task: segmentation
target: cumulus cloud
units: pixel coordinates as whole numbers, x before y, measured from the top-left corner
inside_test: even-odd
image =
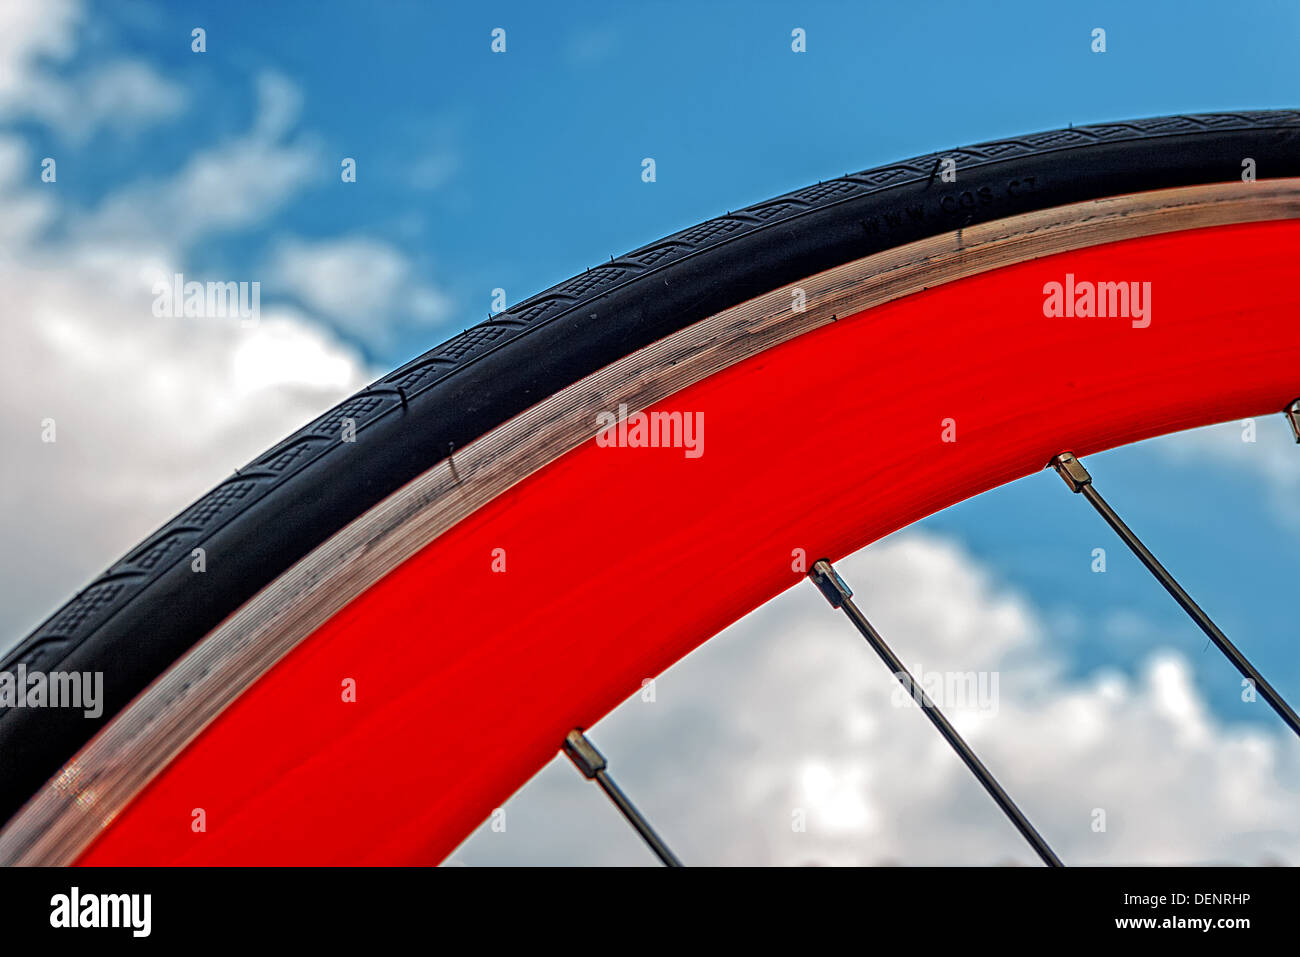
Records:
[[[4,508],[0,512],[0,652],[9,647],[75,589],[231,471],[364,384],[372,372],[353,349],[340,343],[316,317],[297,308],[264,306],[256,326],[225,318],[161,318],[153,314],[154,279],[184,271],[189,279],[231,279],[203,275],[185,262],[187,246],[200,238],[261,223],[302,186],[315,159],[312,147],[288,139],[299,112],[299,91],[285,79],[269,74],[259,81],[259,111],[249,132],[194,154],[174,176],[111,192],[91,215],[63,204],[57,185],[41,184],[31,172],[36,159],[24,137],[0,131],[0,298],[5,304],[5,348],[0,350],[0,442]],[[0,27],[0,93],[19,91],[43,55],[66,55],[72,5],[54,4],[51,22],[21,20],[22,44]],[[109,113],[123,113],[122,92],[144,76],[128,71],[100,95]],[[15,25],[15,5],[5,5],[0,16]]]
[[[81,145],[99,130],[108,130],[121,136],[180,115],[188,99],[183,89],[167,80],[149,65],[137,60],[116,60],[89,70],[69,80],[44,79],[33,84],[16,113],[41,119],[70,142]]]
[[[75,32],[81,17],[81,5],[75,0],[49,0],[39,5],[14,3],[0,4],[0,104],[11,105],[26,92],[49,63],[66,60],[75,48]]]
[[[298,298],[304,305],[325,314],[351,333],[363,334],[371,341],[384,336],[400,321],[432,322],[444,318],[449,310],[449,302],[437,288],[419,279],[407,256],[388,243],[364,237],[345,237],[315,242],[294,240],[283,243],[272,261],[271,272],[281,286]]]
[[[84,16],[82,5],[71,0],[54,0],[39,4],[12,3],[0,5],[0,118],[37,120],[77,145],[104,128],[124,135],[179,115],[188,101],[183,89],[138,59],[119,58],[85,67],[69,75],[65,70],[77,46],[76,38]]]
[[[897,685],[868,647],[811,587],[797,587],[732,627],[657,679],[653,704],[636,695],[590,732],[618,779],[687,864],[1031,864],[1038,860],[919,711],[905,706]],[[982,672],[998,675],[996,710],[974,699],[945,705],[950,717],[1067,864],[1300,861],[1300,829],[1293,812],[1300,759],[1282,734],[1224,726],[1206,711],[1185,658],[1170,651],[1154,655],[1136,680],[1101,672],[1085,680],[1067,679],[1044,618],[1023,597],[1000,586],[968,553],[951,541],[911,532],[878,544],[839,564],[865,611],[910,668],[923,674]],[[452,856],[451,862],[635,864],[653,861],[604,798],[559,757],[506,804],[506,832],[482,828]],[[807,829],[793,829],[800,813]]]
[[[362,385],[368,376],[362,360],[305,317],[291,310],[264,310],[259,325],[244,328],[236,319],[162,319],[151,314],[147,271],[134,256],[63,249],[0,264],[0,297],[6,304],[6,348],[0,351],[0,445],[7,450],[0,468],[6,506],[0,512],[0,581],[5,583],[0,609],[0,648],[7,647],[70,593],[169,517],[255,455]],[[47,423],[53,421],[55,442],[44,442]]]
[[[57,210],[53,196],[47,191],[22,189],[23,184],[32,182],[36,159],[24,140],[15,136],[0,134],[0,201],[3,205],[4,215],[0,217],[0,254],[12,256],[24,249],[55,220]]]
[[[289,79],[274,73],[263,73],[257,80],[258,106],[253,127],[244,134],[193,155],[179,172],[163,180],[145,180],[114,192],[100,207],[76,223],[76,235],[85,242],[114,243],[146,236],[162,236],[167,242],[184,246],[211,234],[248,228],[276,214],[322,168],[320,148],[308,138],[289,138],[300,108],[300,93]]]

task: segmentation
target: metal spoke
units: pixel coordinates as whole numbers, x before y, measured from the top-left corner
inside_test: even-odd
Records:
[[[1253,686],[1295,733],[1300,737],[1300,717],[1194,601],[1122,520],[1093,486],[1091,476],[1078,458],[1067,451],[1052,460],[1052,466],[1072,490],[1083,495],[1144,565],[1209,638]]]
[[[586,778],[595,780],[602,789],[665,866],[682,867],[682,863],[669,849],[659,836],[608,774],[606,760],[579,728],[575,729],[566,736],[563,746],[563,751]]]
[[[833,608],[840,608],[910,694],[923,708],[925,714],[1023,836],[1048,866],[1062,867],[1062,862],[937,707],[852,601],[852,591],[825,558],[814,563],[808,575],[821,591]]]

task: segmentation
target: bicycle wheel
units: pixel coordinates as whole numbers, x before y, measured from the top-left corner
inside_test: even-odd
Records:
[[[589,726],[647,678],[802,577],[791,555],[837,558],[934,511],[1039,469],[1064,449],[1084,454],[1176,430],[1280,410],[1300,392],[1300,341],[1289,318],[1300,304],[1300,112],[1173,117],[1063,130],[948,151],[822,183],[707,222],[588,271],[468,330],[370,386],[249,464],[149,538],[52,616],[7,657],[0,670],[103,672],[106,706],[98,721],[64,709],[6,709],[0,716],[0,861],[33,863],[383,863],[436,861],[553,755],[571,728]],[[1107,315],[1053,314],[1046,289],[1078,281],[1109,295]],[[670,440],[634,442],[640,412]],[[190,811],[204,806],[208,830],[191,832]],[[195,547],[206,549],[206,573],[190,570]],[[354,681],[356,702],[341,702],[342,681]],[[1246,159],[1260,179],[1242,181]]]

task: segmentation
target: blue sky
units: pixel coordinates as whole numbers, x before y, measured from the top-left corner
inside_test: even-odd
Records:
[[[52,251],[67,262],[90,241],[155,251],[192,277],[261,280],[264,304],[282,309],[343,373],[308,383],[330,398],[486,317],[496,286],[514,303],[614,255],[715,215],[813,182],[928,151],[1040,129],[1167,113],[1292,107],[1300,102],[1300,4],[1264,1],[1236,9],[1208,3],[827,3],[465,4],[390,2],[74,4],[59,0],[67,30],[30,63],[32,89],[72,89],[64,100],[0,96],[0,132],[32,157],[58,157],[58,206],[40,230],[0,248],[0,263]],[[1261,423],[1256,445],[1241,444],[1235,423],[1194,439],[1173,438],[1097,456],[1089,464],[1101,490],[1290,700],[1300,699],[1300,661],[1290,600],[1300,556],[1300,454],[1279,418]],[[1154,651],[1173,648],[1186,657],[1195,687],[1218,720],[1276,730],[1266,707],[1241,703],[1236,675],[1078,497],[1046,472],[922,522],[1038,610],[1068,680],[1081,680],[1109,668],[1136,678]],[[60,554],[4,620],[17,633],[145,532],[258,448],[233,442],[158,494],[153,504],[73,558]],[[325,252],[337,242],[357,243],[394,277],[395,299],[320,289]],[[92,111],[98,71],[124,60],[147,70],[147,81]],[[203,157],[236,158],[246,179],[265,174],[265,189],[222,191],[232,163],[203,179]],[[312,397],[264,426],[286,432],[324,403]],[[43,506],[11,494],[6,511],[61,507],[52,492]],[[339,182],[341,158],[357,159],[358,183]],[[190,52],[190,29],[207,30],[207,53]],[[1090,52],[1092,28],[1107,30],[1107,53]],[[1096,546],[1107,550],[1106,574],[1088,569]],[[789,49],[794,27],[807,30],[807,53]],[[507,53],[489,51],[495,27],[506,29]],[[42,539],[34,528],[14,526],[11,542]],[[642,158],[656,160],[657,182],[641,182]],[[152,424],[157,443],[169,435],[166,421]],[[908,635],[891,636],[905,659]],[[228,400],[218,389],[203,407]]]
[[[89,199],[129,179],[175,171],[192,151],[245,128],[256,110],[254,75],[270,69],[289,77],[304,92],[300,125],[332,155],[356,157],[360,175],[354,188],[341,189],[335,169],[323,168],[274,219],[236,235],[216,237],[193,252],[197,267],[256,270],[277,234],[329,237],[341,226],[392,240],[445,287],[457,306],[438,333],[486,315],[491,289],[502,286],[514,302],[607,258],[717,214],[815,181],[943,147],[1058,126],[1183,111],[1282,106],[1294,102],[1300,70],[1294,55],[1300,8],[1286,2],[1251,4],[1249,15],[1225,16],[1215,4],[724,3],[567,4],[561,9],[520,4],[327,3],[103,4],[94,23],[104,52],[136,52],[190,92],[192,108],[131,143],[105,133],[71,154],[65,189]],[[432,338],[423,330],[389,345],[374,361],[387,366],[422,351]],[[194,24],[208,29],[208,53],[196,56],[183,41]],[[1108,29],[1108,52],[1091,54],[1089,34],[1094,25]],[[790,53],[790,30],[797,25],[808,31],[808,53]],[[652,187],[640,182],[640,161],[655,157],[659,179]],[[507,29],[507,53],[489,53],[490,29]]]
[[[257,273],[283,235],[325,239],[345,229],[389,241],[436,280],[453,304],[433,329],[422,326],[379,348],[364,329],[390,321],[378,315],[346,330],[376,366],[393,366],[486,315],[496,286],[515,302],[600,261],[711,216],[826,178],[940,148],[1057,126],[1187,111],[1284,107],[1300,100],[1300,6],[1286,2],[1252,5],[1249,15],[1227,16],[1215,3],[973,4],[786,3],[493,5],[222,2],[131,7],[125,16],[104,5],[106,32],[191,89],[196,111],[133,143],[85,143],[87,199],[132,177],[173,172],[195,148],[246,127],[256,109],[252,76],[267,69],[285,75],[303,90],[300,130],[323,141],[325,153],[358,159],[358,183],[344,188],[328,164],[278,215],[253,229],[211,238],[193,251],[194,269]],[[1184,492],[1190,474],[1142,450],[1098,460],[1098,477],[1131,519],[1279,683],[1300,693],[1300,658],[1288,652],[1293,629],[1283,596],[1300,548],[1241,476],[1219,469]],[[1097,633],[1114,610],[1136,610],[1174,633],[1185,630],[1202,684],[1234,682],[1235,675],[1179,617],[1180,613],[1055,476],[1043,475],[931,520],[930,527],[954,533],[1045,605],[1068,602],[1085,617],[1067,639],[1084,670],[1106,662],[1129,667],[1150,649],[1140,635],[1116,642]],[[208,29],[208,54],[195,56],[183,41],[194,24]],[[1091,548],[1107,547],[1110,571],[1091,574]],[[1254,714],[1228,695],[1211,698],[1235,717]],[[1091,53],[1091,29],[1107,29],[1107,53]],[[791,53],[790,31],[807,30],[808,53]],[[506,29],[507,53],[490,53],[490,31]],[[656,158],[657,182],[641,182],[641,159]],[[102,163],[104,145],[125,164]],[[1281,428],[1261,440],[1287,442]]]

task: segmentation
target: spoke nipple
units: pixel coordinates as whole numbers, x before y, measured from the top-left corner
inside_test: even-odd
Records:
[[[1297,443],[1300,444],[1300,399],[1295,399],[1284,412],[1293,431]]]
[[[808,574],[810,578],[823,594],[834,609],[839,607],[852,597],[852,591],[835,570],[827,559],[822,559],[815,562]]]
[[[1050,464],[1063,479],[1073,492],[1079,493],[1084,486],[1091,484],[1091,477],[1081,461],[1069,452],[1063,452],[1054,458]]]
[[[595,778],[598,773],[605,770],[607,766],[605,758],[585,736],[581,729],[574,729],[566,736],[563,746],[563,751],[586,778],[591,779]]]

